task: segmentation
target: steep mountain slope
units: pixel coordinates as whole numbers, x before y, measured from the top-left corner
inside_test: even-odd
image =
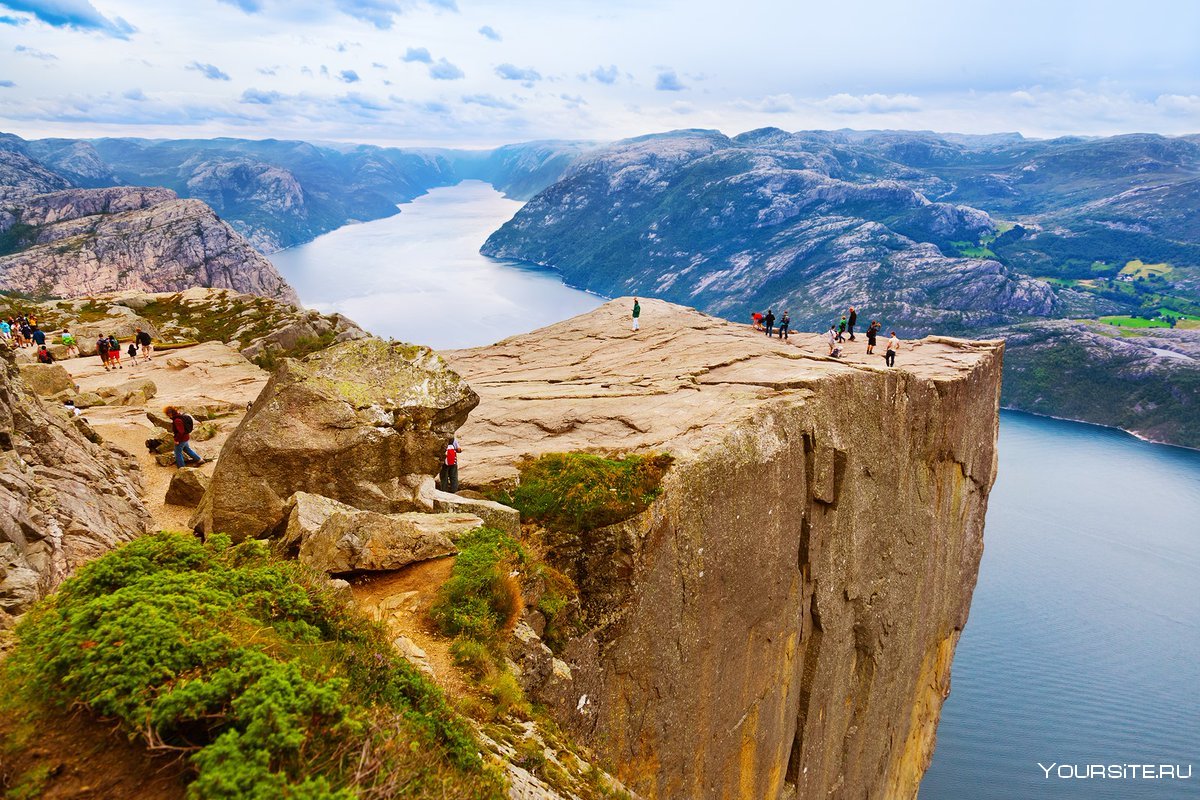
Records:
[[[72,189],[26,197],[0,212],[0,233],[7,253],[0,249],[0,288],[36,296],[72,297],[119,290],[174,291],[197,286],[227,288],[299,304],[299,298],[273,266],[199,200],[180,200],[170,190],[117,187],[104,189]]]
[[[778,148],[774,139],[759,137],[740,142],[711,131],[683,131],[631,140],[583,157],[562,180],[539,194],[483,245],[484,254],[525,260],[558,268],[568,283],[605,294],[644,292],[738,318],[762,307],[788,308],[799,324],[815,325],[827,319],[830,311],[850,305],[869,306],[872,314],[919,329],[956,329],[1054,313],[1056,296],[1047,284],[1015,275],[998,262],[945,256],[934,243],[977,239],[995,230],[987,214],[972,208],[934,202],[890,175],[903,173],[878,162],[866,166],[879,179],[848,181],[848,169],[835,151]]]

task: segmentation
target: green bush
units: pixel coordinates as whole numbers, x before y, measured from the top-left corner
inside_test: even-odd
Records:
[[[673,459],[667,454],[631,455],[617,460],[583,453],[550,453],[520,464],[520,483],[514,490],[498,494],[494,498],[519,510],[523,520],[538,522],[550,528],[567,532],[585,531],[620,522],[646,509],[658,495],[662,478]]]
[[[480,528],[466,534],[457,544],[459,550],[450,577],[440,589],[438,598],[430,612],[444,634],[480,641],[495,652],[501,649],[504,635],[512,628],[523,609],[520,583],[512,573],[528,561],[526,551],[512,536],[496,529]]]
[[[322,578],[294,563],[274,559],[260,542],[233,545],[220,535],[203,544],[188,535],[160,534],[140,539],[87,566],[21,622],[17,646],[5,664],[5,687],[59,707],[82,704],[98,715],[115,719],[133,737],[140,737],[153,747],[188,750],[196,775],[188,790],[191,798],[265,798],[442,797],[448,789],[453,797],[503,797],[503,780],[483,765],[468,727],[434,686],[390,648],[379,629],[345,607]]]

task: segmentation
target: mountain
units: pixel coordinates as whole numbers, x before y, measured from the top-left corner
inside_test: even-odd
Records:
[[[262,256],[200,200],[181,200],[169,189],[116,187],[101,189],[69,189],[8,201],[0,214],[0,288],[33,296],[69,297],[131,289],[147,291],[176,291],[202,286],[232,289],[277,299],[299,306],[299,297],[266,258]]]
[[[298,141],[221,139],[153,140],[131,138],[26,140],[0,133],[0,176],[25,172],[24,183],[42,192],[66,188],[93,188],[120,185],[155,186],[171,189],[181,197],[202,200],[264,254],[309,241],[346,224],[383,218],[398,213],[397,204],[407,202],[436,187],[451,185],[468,178],[488,181],[513,198],[527,199],[554,181],[592,144],[573,142],[532,142],[483,151],[389,148],[364,145],[321,145]],[[47,177],[35,173],[31,161],[53,174]],[[13,185],[18,181],[12,176],[0,182]]]

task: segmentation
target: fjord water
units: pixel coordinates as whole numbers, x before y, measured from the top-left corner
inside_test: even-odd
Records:
[[[921,787],[921,800],[1040,798],[1200,797],[1200,453],[1142,442],[1118,431],[1003,411],[999,452],[999,477],[990,498],[982,566],[970,616],[953,664],[953,690],[944,708],[934,761]],[[425,194],[392,218],[347,227],[271,258],[310,306],[343,312],[375,333],[444,348],[482,345],[590,310],[602,300],[562,285],[554,274],[479,256],[478,246],[520,207],[480,182],[469,182]],[[1193,764],[1193,779],[1185,781],[1045,778],[1042,764]]]
[[[400,214],[385,219],[343,227],[306,244],[275,253],[270,258],[308,306],[326,312],[341,312],[377,335],[448,349],[486,344],[581,314],[601,304],[602,298],[564,286],[555,273],[480,255],[478,250],[489,234],[510,218],[523,204],[506,198],[488,184],[478,181],[466,181],[451,187],[438,188],[402,207]]]
[[[1200,452],[1143,442],[1117,430],[1002,411],[998,477],[988,504],[983,561],[970,615],[953,661],[951,693],[943,709],[935,755],[920,792],[922,800],[1038,798],[1157,798],[1200,797]],[[1085,775],[1089,764],[1192,764],[1191,780],[1047,778],[1037,762],[1070,766]]]

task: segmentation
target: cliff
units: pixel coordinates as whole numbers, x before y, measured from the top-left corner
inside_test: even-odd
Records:
[[[932,754],[939,711],[949,688],[951,658],[967,616],[978,569],[988,492],[994,480],[1002,343],[932,338],[906,344],[894,370],[858,350],[842,361],[830,360],[818,336],[795,336],[786,344],[667,302],[643,300],[642,331],[630,333],[628,297],[569,321],[487,347],[444,354],[482,399],[461,432],[463,482],[480,486],[513,481],[519,456],[557,451],[667,452],[676,458],[653,505],[624,523],[594,531],[548,554],[578,585],[587,629],[561,649],[565,667],[536,691],[563,727],[604,753],[629,788],[653,798],[914,797]]]
[[[83,420],[70,417],[57,405],[44,404],[23,380],[8,349],[0,347],[0,630],[57,586],[77,567],[150,530],[150,519],[140,498],[140,477],[134,456],[106,448]]]
[[[197,286],[227,288],[299,304],[299,297],[269,262],[202,202],[180,199],[167,189],[117,187],[102,189],[71,189],[22,198],[0,215],[0,234],[6,235],[7,253],[0,257],[0,288],[38,296],[74,297],[121,290],[176,291]]]

